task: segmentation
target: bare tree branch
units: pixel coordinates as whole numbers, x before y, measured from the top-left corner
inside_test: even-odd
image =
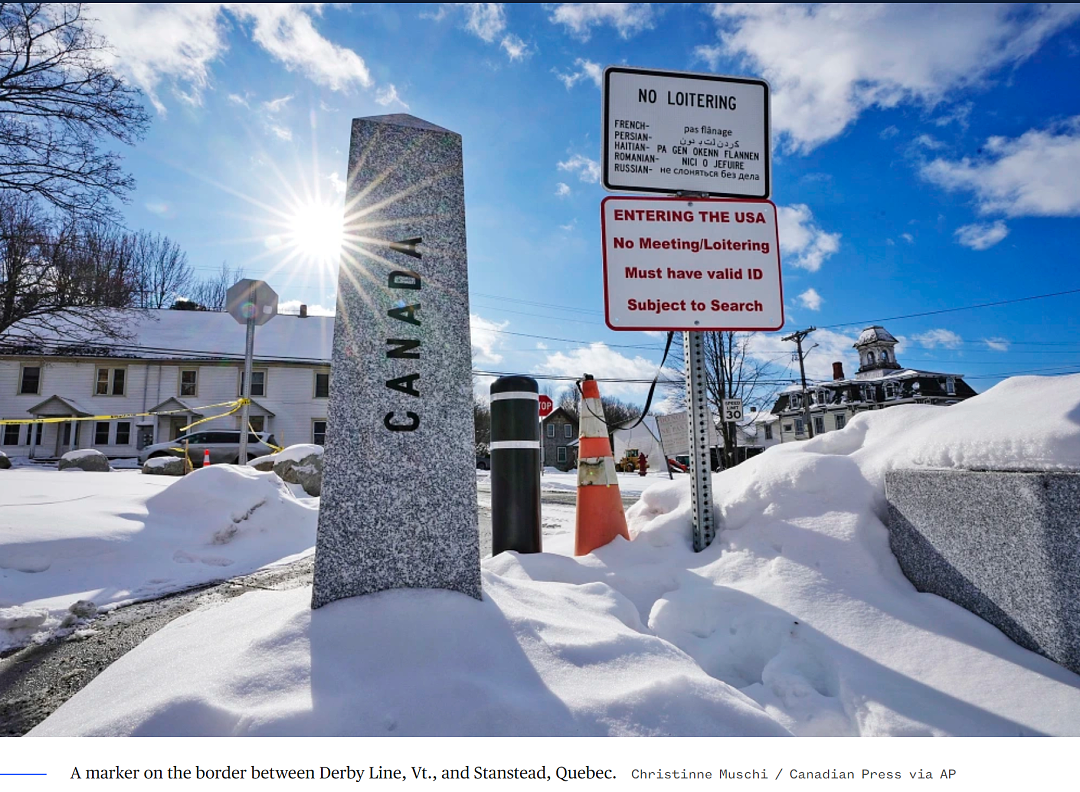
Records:
[[[102,138],[132,144],[144,134],[150,119],[140,100],[140,92],[114,73],[109,65],[111,54],[104,39],[94,34],[80,4],[54,3],[0,3],[0,188],[40,197],[60,209],[81,215],[99,216],[109,213],[112,198],[124,199],[135,181],[121,170],[119,154],[98,148]]]

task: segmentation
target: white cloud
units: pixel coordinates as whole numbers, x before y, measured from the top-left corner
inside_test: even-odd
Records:
[[[279,313],[284,314],[298,315],[300,311],[301,300],[289,300],[278,303],[278,309]],[[332,307],[328,307],[316,304],[307,304],[308,316],[335,316],[335,309]]]
[[[903,239],[910,244],[914,244],[914,236],[909,233],[905,232],[900,235],[902,239]]]
[[[157,216],[165,217],[170,214],[170,208],[168,204],[163,201],[152,201],[145,204],[146,209]]]
[[[500,43],[500,47],[505,51],[511,61],[517,61],[523,59],[531,54],[527,44],[518,36],[514,34],[506,34]]]
[[[188,103],[200,105],[202,93],[211,83],[211,64],[226,52],[227,17],[242,23],[236,27],[249,33],[253,41],[288,70],[301,72],[314,82],[334,90],[345,91],[355,86],[370,87],[372,80],[363,58],[352,50],[330,42],[316,30],[312,17],[321,14],[322,4],[254,4],[235,3],[183,4],[101,3],[90,6],[89,15],[98,20],[97,30],[106,37],[113,49],[116,67],[145,92],[160,114],[167,112],[158,92],[162,84],[171,85],[174,96]],[[231,101],[244,98],[233,93]]]
[[[966,102],[956,106],[942,115],[934,119],[933,122],[937,127],[943,127],[956,122],[961,128],[966,130],[969,125],[969,119],[973,106],[973,102]]]
[[[271,123],[267,125],[267,127],[271,133],[281,140],[286,141],[291,141],[293,138],[291,130],[286,127],[276,124]]]
[[[630,358],[600,342],[594,342],[586,347],[577,348],[567,352],[556,352],[548,355],[547,359],[539,365],[539,371],[551,374],[580,377],[586,372],[598,378],[646,380],[651,381],[657,372],[657,363],[640,356]],[[600,394],[623,398],[642,399],[648,389],[648,383],[630,383],[600,382]],[[676,372],[664,370],[670,376],[677,377]]]
[[[521,60],[532,54],[525,41],[515,34],[507,32],[507,21],[504,3],[458,3],[453,5],[463,10],[465,15],[465,29],[485,42],[491,44],[498,40],[500,47],[504,50],[511,61]],[[426,15],[430,19],[441,20],[445,15],[445,11],[448,4],[444,4],[438,15]]]
[[[331,185],[336,195],[344,195],[347,189],[347,185],[345,181],[341,179],[337,172],[332,172],[327,178]]]
[[[928,134],[924,133],[915,137],[913,142],[917,145],[932,150],[937,150],[944,148],[945,144]]]
[[[719,44],[696,50],[715,69],[722,55],[739,62],[743,70],[766,77],[773,87],[772,110],[774,129],[786,139],[787,149],[806,152],[838,136],[870,107],[891,108],[907,102],[932,107],[948,99],[951,92],[984,83],[995,71],[1020,63],[1033,54],[1049,36],[1071,24],[1080,14],[1080,6],[1060,4],[820,4],[739,4],[713,4],[710,11],[718,26]]]
[[[886,240],[886,244],[890,246],[895,246],[895,242],[892,238],[887,238]]]
[[[263,102],[262,106],[268,113],[275,114],[286,108],[286,107],[293,97],[292,95],[285,96]]]
[[[945,189],[974,192],[979,210],[982,214],[1003,214],[1010,217],[1029,216],[1080,216],[1080,179],[1075,178],[1080,169],[1080,116],[1075,116],[1055,128],[1046,130],[1030,130],[1018,138],[990,137],[984,145],[986,155],[978,159],[964,158],[958,161],[937,159],[922,167],[922,176]]]
[[[960,227],[954,232],[958,243],[974,250],[981,251],[992,247],[1001,241],[1008,235],[1009,231],[1004,221],[998,220],[993,223],[981,224],[971,224]]]
[[[228,101],[236,105],[246,108],[250,107],[247,97],[233,93],[227,95]]]
[[[470,314],[470,327],[473,362],[479,364],[495,364],[501,362],[503,357],[497,350],[502,341],[498,331],[503,330],[509,325],[508,321],[497,323],[483,318],[475,314]]]
[[[894,125],[890,125],[884,129],[878,134],[881,139],[889,139],[899,134],[899,129]]]
[[[653,11],[650,3],[562,3],[555,6],[552,10],[550,21],[564,26],[570,33],[583,41],[589,38],[593,27],[605,24],[613,26],[622,38],[626,39],[639,32],[653,27]]]
[[[580,154],[575,154],[569,159],[557,164],[558,169],[572,173],[576,173],[581,181],[588,183],[597,183],[600,178],[600,166],[598,162]]]
[[[389,107],[395,103],[404,109],[408,109],[409,105],[400,98],[395,85],[391,84],[387,84],[376,92],[376,102],[383,107]]]
[[[846,376],[853,376],[858,367],[858,357],[853,347],[856,337],[820,328],[810,335],[804,345],[804,350],[817,346],[805,355],[806,378],[816,380],[832,380],[832,362],[843,362]],[[759,361],[774,363],[794,380],[799,377],[798,362],[792,362],[791,354],[797,351],[794,343],[782,341],[784,333],[755,333],[750,338],[749,355]]]
[[[560,198],[566,197],[571,194],[571,189],[566,183],[558,182],[556,188],[555,195]]]
[[[939,328],[911,336],[911,340],[921,346],[928,349],[933,349],[939,346],[948,349],[955,349],[959,348],[963,340],[959,335],[952,331],[943,328]]]
[[[466,16],[466,29],[487,43],[492,43],[506,29],[505,3],[457,3],[458,7],[464,9]]]
[[[536,349],[541,350],[547,350],[548,346],[542,342],[538,341],[537,343],[536,341]]]
[[[788,264],[814,272],[819,270],[823,262],[839,250],[840,234],[826,232],[817,225],[808,206],[804,204],[778,207],[778,220],[781,251]]]
[[[803,306],[814,311],[818,311],[823,303],[823,299],[817,291],[813,287],[800,294],[798,298]]]
[[[570,233],[576,229],[576,218],[567,223],[559,226],[559,229],[566,233]]]
[[[998,337],[985,339],[983,339],[989,350],[1001,352],[1007,352],[1010,347],[1010,342],[1006,339]]]
[[[586,78],[592,80],[596,87],[600,88],[602,84],[603,68],[597,63],[578,57],[573,64],[578,69],[564,74],[552,69],[557,77],[565,86],[569,90],[580,81]]]

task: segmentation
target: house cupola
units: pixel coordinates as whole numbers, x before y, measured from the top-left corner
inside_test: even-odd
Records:
[[[894,349],[899,341],[881,326],[872,326],[863,330],[858,339],[853,346],[859,352],[860,366],[856,375],[856,379],[871,379],[880,377],[891,371],[898,370],[902,368],[896,360]]]

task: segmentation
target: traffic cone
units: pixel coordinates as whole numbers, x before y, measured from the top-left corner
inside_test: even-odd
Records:
[[[209,449],[204,449],[203,467],[207,467],[211,465],[210,454]]]
[[[579,412],[578,489],[576,518],[575,555],[585,555],[613,540],[616,536],[629,537],[609,439],[597,383],[590,375],[585,375]]]

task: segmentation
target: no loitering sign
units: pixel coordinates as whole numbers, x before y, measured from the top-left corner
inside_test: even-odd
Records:
[[[711,330],[772,331],[782,328],[784,321],[776,206],[768,201],[746,201],[715,199],[657,198],[611,196],[602,201],[601,215],[604,252],[605,312],[607,325],[614,330]]]
[[[768,83],[760,79],[613,66],[604,71],[602,184],[607,190],[630,192],[697,193],[718,196],[766,199],[770,196],[770,131]]]

